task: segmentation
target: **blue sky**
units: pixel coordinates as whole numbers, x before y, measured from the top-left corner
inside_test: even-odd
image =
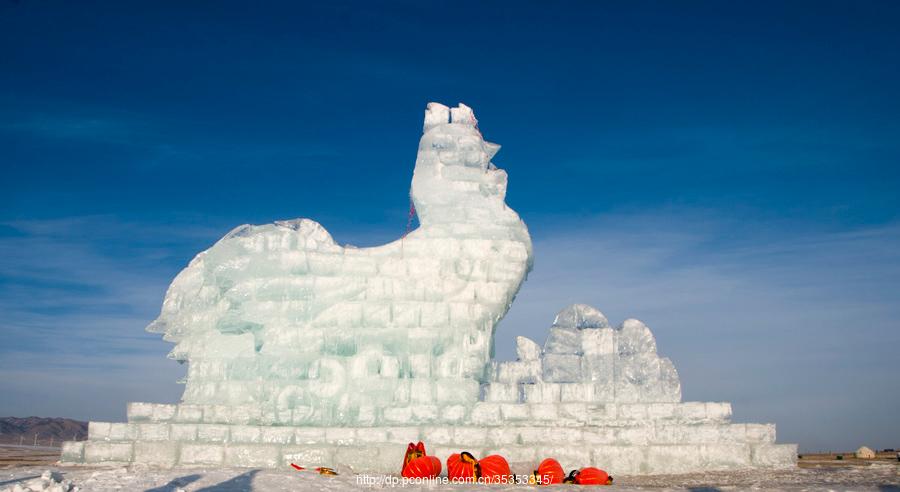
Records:
[[[647,322],[682,376],[685,399],[733,401],[737,420],[778,423],[779,439],[811,450],[898,446],[900,439],[895,412],[900,400],[896,353],[900,347],[900,92],[900,5],[893,2],[431,2],[302,4],[235,2],[19,2],[0,2],[0,415],[121,419],[126,400],[177,401],[183,368],[163,357],[170,346],[142,329],[157,313],[167,284],[192,257],[236,225],[307,216],[323,223],[339,242],[372,246],[395,238],[405,230],[409,185],[425,102],[473,105],[487,139],[504,145],[494,161],[510,174],[508,202],[527,221],[535,243],[535,269],[497,333],[497,354],[511,359],[515,334],[542,340],[555,312],[574,301],[596,305],[615,323],[632,316]]]

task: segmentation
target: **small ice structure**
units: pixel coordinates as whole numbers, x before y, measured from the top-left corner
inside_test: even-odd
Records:
[[[352,472],[397,473],[408,442],[423,440],[440,459],[464,449],[478,456],[499,453],[508,459],[517,473],[529,473],[543,457],[556,457],[568,469],[594,464],[616,474],[646,474],[792,465],[797,446],[775,444],[775,425],[730,424],[731,406],[726,403],[681,402],[680,382],[671,360],[657,356],[654,336],[643,323],[631,319],[612,329],[600,311],[577,304],[558,313],[544,347],[522,336],[517,339],[518,361],[492,362],[494,328],[506,312],[532,264],[531,240],[524,222],[504,203],[507,176],[490,161],[500,147],[483,140],[471,108],[428,104],[410,193],[422,226],[397,241],[373,249],[337,245],[322,226],[306,218],[237,228],[195,259],[172,281],[159,318],[147,328],[176,344],[169,357],[189,364],[183,401],[177,405],[130,403],[127,423],[90,422],[88,442],[65,442],[61,461],[76,463],[143,463],[158,466],[240,466],[244,467],[329,466]]]
[[[560,400],[561,391],[566,391],[565,401],[575,401],[633,403],[672,403],[681,401],[681,389],[678,375],[671,360],[657,356],[655,339],[647,326],[638,320],[629,319],[616,328],[611,328],[603,314],[595,308],[585,305],[573,305],[558,313],[543,349],[527,337],[517,337],[517,361],[495,363],[494,379],[486,388],[486,399],[491,400],[502,395],[519,395],[513,400],[540,403]]]

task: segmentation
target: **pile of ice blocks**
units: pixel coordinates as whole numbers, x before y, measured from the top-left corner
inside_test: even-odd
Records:
[[[611,328],[605,316],[595,308],[584,305],[573,305],[557,315],[543,349],[533,341],[524,337],[517,337],[517,361],[494,363],[494,374],[484,396],[485,401],[520,401],[540,403],[561,401],[576,402],[648,402],[653,403],[681,401],[681,388],[678,375],[671,360],[657,356],[655,339],[647,326],[635,319],[629,319],[616,328]]]

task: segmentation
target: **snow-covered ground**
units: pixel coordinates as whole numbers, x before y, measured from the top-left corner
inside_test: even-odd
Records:
[[[401,488],[435,490],[512,490],[531,489],[524,485],[475,485],[441,484],[409,485],[393,484],[379,476],[368,477],[353,475],[325,476],[314,473],[289,470],[205,469],[156,469],[140,466],[126,467],[53,467],[47,468],[25,467],[0,470],[0,491],[12,491],[17,483],[22,491],[28,485],[42,491],[40,475],[51,469],[56,480],[66,480],[80,491],[146,491],[150,492],[201,491],[335,491],[351,489],[380,489]],[[900,491],[900,464],[881,462],[865,466],[798,468],[769,471],[746,471],[646,477],[616,477],[616,484],[609,489],[628,490],[793,490],[854,490]]]

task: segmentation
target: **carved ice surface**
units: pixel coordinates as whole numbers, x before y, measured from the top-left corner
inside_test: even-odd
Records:
[[[680,402],[681,388],[679,379],[671,360],[657,356],[655,339],[647,326],[635,319],[628,319],[616,328],[611,328],[606,318],[598,309],[577,303],[561,311],[556,317],[542,351],[536,343],[524,337],[517,337],[517,361],[495,363],[493,381],[489,386],[500,383],[522,385],[521,395],[525,402],[567,401],[645,403]],[[546,390],[530,389],[529,385],[548,386],[563,384],[558,394],[548,394]],[[488,387],[486,394],[497,394]]]
[[[572,329],[599,328],[608,328],[609,326],[607,319],[599,310],[590,306],[581,304],[575,304],[557,314],[553,324],[554,327],[558,327]]]
[[[314,406],[325,415],[323,421],[356,422],[364,405],[407,404],[411,398],[420,403],[474,401],[489,369],[495,326],[507,311],[532,262],[531,241],[525,224],[504,202],[508,175],[490,162],[500,146],[484,141],[471,109],[463,105],[455,108],[429,103],[412,181],[411,194],[421,226],[403,238],[380,247],[364,248],[337,245],[322,225],[305,218],[257,226],[241,225],[198,256],[171,282],[160,316],[147,329],[176,344],[169,357],[189,363],[183,402],[203,404],[252,404],[279,409]]]

